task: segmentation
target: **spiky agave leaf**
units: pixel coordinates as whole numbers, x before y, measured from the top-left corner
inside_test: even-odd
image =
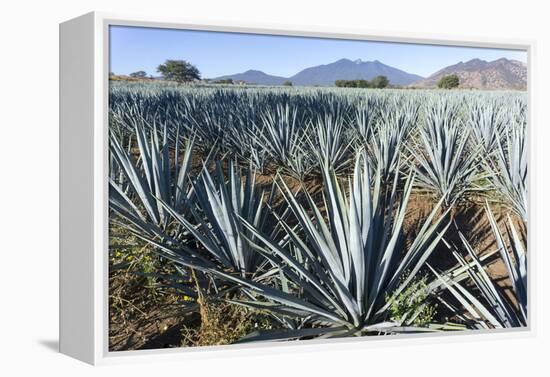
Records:
[[[366,156],[363,152],[356,160],[353,178],[349,183],[349,193],[345,194],[344,188],[330,169],[324,169],[325,199],[328,222],[309,194],[304,193],[308,205],[302,205],[282,180],[281,189],[286,201],[299,222],[297,230],[284,223],[280,223],[297,252],[283,247],[248,223],[247,227],[262,242],[257,245],[260,252],[275,259],[289,280],[301,293],[294,293],[292,301],[288,299],[288,294],[272,289],[268,295],[260,293],[266,300],[266,311],[272,306],[284,309],[287,314],[329,326],[345,326],[353,333],[375,331],[408,331],[398,323],[386,324],[387,307],[386,296],[399,294],[415,277],[447,228],[441,226],[445,215],[435,218],[440,204],[431,213],[409,249],[405,251],[400,239],[405,213],[414,178],[410,175],[397,209],[398,194],[395,185],[389,201],[377,192],[371,193],[371,180]],[[378,173],[374,179],[380,180]],[[435,230],[442,230],[438,235]]]
[[[378,114],[378,112],[375,100],[371,98],[367,98],[367,99],[359,104],[356,110],[355,115],[355,120],[352,124],[355,135],[355,139],[359,141],[365,146],[367,145],[370,139]]]
[[[495,100],[491,101],[476,101],[470,104],[468,108],[468,118],[466,124],[473,132],[473,143],[481,145],[484,153],[487,154],[492,153],[495,147],[504,124],[504,118],[500,108]]]
[[[511,283],[512,301],[505,291],[487,271],[483,261],[487,256],[480,257],[463,234],[459,233],[463,248],[471,259],[470,263],[453,247],[447,244],[462,268],[461,273],[439,275],[432,269],[454,298],[461,303],[465,311],[464,316],[465,320],[472,323],[473,328],[506,328],[526,326],[528,322],[527,309],[527,260],[524,246],[510,217],[508,215],[506,227],[508,235],[507,240],[502,234],[487,202],[486,211],[497,247],[497,251],[500,255]],[[482,296],[480,301],[465,285],[460,282],[464,280],[470,280]]]
[[[508,205],[522,218],[526,224],[528,220],[527,207],[528,190],[527,192],[528,178],[528,158],[525,137],[525,128],[520,125],[508,124],[504,130],[504,134],[499,137],[496,142],[497,148],[495,155],[486,157],[486,162],[488,170],[492,172],[491,176],[491,181],[499,194],[503,196]]]
[[[445,197],[445,204],[448,206],[460,199],[463,193],[472,188],[472,182],[476,179],[477,167],[477,157],[479,149],[468,150],[467,146],[470,135],[470,130],[463,127],[456,107],[447,99],[439,99],[438,101],[427,106],[424,123],[419,131],[420,143],[410,151],[416,158],[417,165],[413,166],[417,173],[417,183],[420,188],[434,193],[438,198]]]
[[[305,152],[302,146],[303,129],[299,124],[297,120],[297,109],[287,105],[278,105],[274,111],[266,111],[261,117],[263,127],[261,132],[256,139],[256,144],[262,148],[267,154],[275,165],[282,168],[287,172],[299,178],[303,178],[310,170],[310,158]]]
[[[235,162],[229,163],[227,178],[224,174],[220,162],[217,162],[214,177],[205,168],[194,186],[195,192],[195,204],[190,212],[192,220],[178,213],[174,208],[165,203],[165,208],[176,222],[185,228],[217,262],[221,264],[221,268],[237,272],[244,276],[253,277],[263,272],[266,265],[266,260],[250,246],[250,242],[255,240],[254,235],[241,224],[246,221],[259,229],[264,229],[268,216],[267,209],[271,201],[272,195],[260,190],[256,182],[256,175],[252,169],[247,169],[244,173]]]
[[[327,168],[331,169],[338,174],[345,171],[352,161],[352,145],[354,142],[354,137],[346,137],[344,120],[342,116],[334,117],[330,114],[326,114],[322,117],[318,117],[317,121],[313,122],[309,124],[308,143],[309,149],[312,150],[316,159],[317,167],[321,171]]]
[[[382,182],[389,182],[398,167],[398,163],[403,152],[403,146],[409,134],[412,127],[416,124],[418,117],[418,108],[412,101],[408,101],[403,104],[399,104],[395,103],[384,111],[381,111],[370,139],[367,148],[372,166],[379,170],[382,178]]]
[[[137,157],[133,156],[132,150],[123,148],[115,134],[110,134],[110,150],[122,178],[116,180],[110,179],[110,207],[129,223],[147,232],[153,229],[164,231],[169,223],[162,203],[167,203],[180,212],[192,194],[190,189],[189,174],[191,166],[191,155],[193,147],[193,140],[187,140],[182,151],[180,145],[180,139],[171,144],[168,138],[166,126],[162,129],[162,139],[154,124],[149,132],[143,122],[135,122],[134,127],[137,143]],[[155,230],[156,235],[160,234]]]
[[[242,284],[233,278],[234,273],[250,280],[267,282],[279,270],[269,260],[254,250],[249,244],[256,239],[242,224],[244,219],[260,229],[264,229],[268,218],[267,208],[271,203],[273,191],[267,193],[260,189],[256,182],[256,177],[253,169],[242,169],[235,163],[229,163],[227,177],[223,172],[220,161],[217,161],[215,173],[211,174],[205,167],[200,176],[193,184],[194,196],[193,201],[180,213],[167,203],[161,201],[166,214],[171,220],[172,229],[179,226],[185,231],[186,237],[168,237],[163,231],[157,234],[132,231],[135,235],[153,246],[158,254],[178,265],[202,272],[199,276],[209,283],[200,288],[205,291],[214,287],[215,292],[208,295],[211,300],[226,300],[234,294],[236,286]],[[271,316],[285,327],[291,328],[296,324],[272,312]],[[269,235],[275,238],[279,227],[274,227]],[[164,281],[171,281],[170,277],[161,275]],[[194,305],[186,305],[189,311]],[[201,245],[197,248],[194,243]]]

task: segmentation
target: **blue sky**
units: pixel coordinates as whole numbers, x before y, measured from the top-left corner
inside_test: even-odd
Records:
[[[476,58],[489,61],[504,57],[525,62],[527,58],[526,51],[520,51],[411,44],[279,36],[150,28],[118,26],[112,26],[110,33],[110,71],[119,74],[127,74],[140,70],[145,71],[149,74],[157,75],[156,68],[167,59],[181,59],[189,61],[199,69],[203,78],[211,78],[256,69],[272,75],[288,77],[307,67],[330,63],[342,58],[368,60],[376,60],[399,69],[426,77],[446,66]]]

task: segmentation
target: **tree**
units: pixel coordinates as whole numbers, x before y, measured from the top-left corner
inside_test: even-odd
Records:
[[[460,83],[459,77],[455,74],[451,75],[450,75],[442,77],[437,84],[438,88],[446,89],[450,89],[458,87]]]
[[[144,71],[135,71],[137,72],[130,73],[130,77],[135,78],[145,78],[147,77],[147,73]]]
[[[200,72],[195,66],[188,62],[184,60],[166,60],[165,63],[158,66],[157,71],[162,74],[164,79],[179,82],[187,82],[196,80],[200,80]]]
[[[386,76],[384,76],[380,75],[372,79],[370,87],[374,88],[378,88],[380,89],[385,88],[389,85],[389,81]]]
[[[282,85],[285,86],[293,86],[293,83],[291,81],[287,80],[285,81],[284,81]]]

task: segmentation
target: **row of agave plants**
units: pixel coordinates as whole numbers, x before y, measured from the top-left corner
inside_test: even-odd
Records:
[[[526,114],[525,98],[517,93],[448,92],[295,88],[195,88],[132,84],[112,84],[110,99],[110,205],[112,220],[149,244],[177,269],[177,276],[165,277],[189,297],[197,297],[205,291],[211,300],[220,300],[269,314],[279,327],[247,335],[242,341],[295,339],[306,337],[333,337],[451,330],[460,328],[480,329],[527,326],[527,261],[526,257],[527,185]],[[485,198],[485,208],[495,249],[481,254],[453,220],[453,210],[460,201]],[[406,234],[404,223],[412,193],[423,193],[435,203],[414,234]],[[416,324],[425,307],[436,301],[461,322],[461,328],[450,323]],[[512,292],[506,293],[487,271],[488,263],[498,257],[505,264]],[[443,246],[456,265],[446,271],[429,264],[431,254]],[[409,302],[421,297],[420,305],[411,305],[396,319],[390,306],[406,292]],[[512,212],[499,224],[492,211],[498,201]],[[311,191],[310,179],[323,184],[320,192]],[[186,284],[191,270],[198,277],[194,284]],[[426,281],[418,290],[409,290],[420,278]],[[459,243],[449,241],[447,234],[458,233]],[[196,310],[193,300],[186,309]]]

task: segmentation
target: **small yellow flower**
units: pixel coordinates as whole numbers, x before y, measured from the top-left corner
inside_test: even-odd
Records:
[[[115,250],[114,256],[117,258],[121,257],[122,255],[121,251],[117,250],[116,252]]]
[[[185,295],[183,297],[184,302],[185,301],[191,301],[193,300],[192,297]]]

